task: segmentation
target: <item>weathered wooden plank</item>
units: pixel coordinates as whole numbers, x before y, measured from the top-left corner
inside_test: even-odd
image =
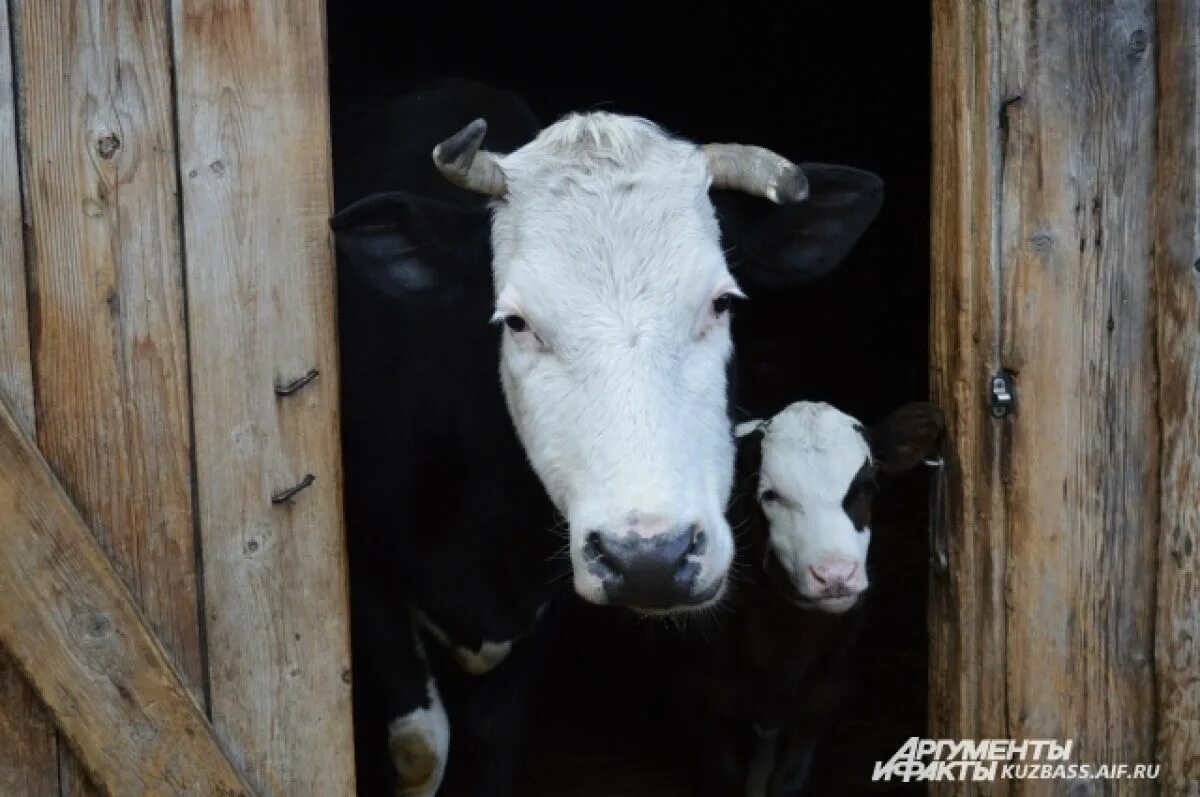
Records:
[[[1002,609],[1004,601],[1005,507],[1002,501],[1000,448],[1010,426],[990,418],[985,399],[988,376],[998,368],[998,274],[996,253],[999,215],[999,97],[996,43],[999,34],[996,4],[938,0],[933,5],[932,129],[933,141],[930,344],[933,400],[946,410],[948,434],[946,502],[939,526],[945,530],[950,566],[946,574],[933,573],[930,591],[930,734],[939,738],[1004,738],[1006,734],[1004,678],[1006,643]],[[933,794],[956,792],[960,785],[941,781],[929,785]],[[1006,783],[989,784],[991,794],[1006,794]]]
[[[0,401],[7,404],[24,432],[33,435],[35,422],[29,339],[15,104],[8,2],[0,0]],[[45,711],[11,661],[0,650],[0,795],[27,795],[31,797],[58,797],[59,789],[57,743],[54,728]]]
[[[6,654],[0,651],[0,795],[19,795],[23,797],[59,797],[58,752],[55,728],[46,711],[15,665]]]
[[[15,98],[13,94],[13,70],[7,0],[0,0],[0,399],[5,401],[26,433],[33,433],[35,423],[29,338],[25,260],[23,245],[21,192],[18,160]]]
[[[262,793],[296,796],[353,794],[347,606],[342,522],[333,261],[327,222],[331,203],[323,8],[320,0],[237,4],[212,0],[176,0],[173,10],[193,378],[199,512],[203,540],[208,648],[213,665],[212,710],[214,724],[238,765]],[[296,395],[276,398],[273,385],[295,379],[315,367],[321,375]],[[297,484],[308,473],[317,480],[288,503],[272,505],[272,494]]]
[[[0,554],[0,593],[5,597],[0,617],[0,646],[6,648],[55,717],[55,721],[103,793],[120,797],[131,795],[250,795],[250,791],[227,760],[202,712],[138,610],[137,604],[31,440],[22,433],[6,408],[0,405]]]
[[[23,88],[22,138],[31,263],[33,335],[40,448],[70,492],[197,696],[202,692],[191,488],[187,354],[173,141],[169,42],[165,8],[145,0],[107,0],[89,3],[17,1],[15,8],[17,53]]]
[[[1154,756],[1154,606],[1159,526],[1159,418],[1155,342],[1155,284],[1150,262],[1155,164],[1155,8],[1149,0],[1117,0],[1096,5],[1066,2],[958,3],[934,2],[934,273],[932,337],[935,393],[949,411],[953,451],[949,508],[951,573],[931,590],[931,713],[934,736],[1075,739],[1074,761],[1089,763],[1152,763]],[[1018,401],[1016,416],[994,421],[986,416],[986,375],[1001,366],[1016,373]],[[988,794],[1061,794],[1061,781],[1013,781],[988,785]],[[1156,783],[1075,783],[1081,793],[1155,794]],[[935,793],[968,793],[966,784],[938,784]]]
[[[1200,160],[1197,153],[1200,139],[1200,0],[1160,0],[1158,7],[1158,157],[1155,199],[1154,275],[1157,303],[1158,416],[1161,424],[1161,538],[1159,547],[1155,663],[1157,687],[1157,756],[1163,767],[1161,794],[1182,797],[1200,794],[1200,211]]]
[[[1150,265],[1152,189],[1155,170],[1155,24],[1153,0],[1123,0],[1095,4],[1031,1],[1012,3],[1000,35],[1001,93],[1024,98],[1008,113],[1003,162],[1001,241],[1001,363],[1016,372],[1021,399],[1008,454],[1008,549],[1006,565],[1007,713],[1011,737],[1074,739],[1076,762],[1151,763],[1154,755],[1153,627],[1158,517],[1153,284]],[[1054,781],[1015,783],[1016,794],[1058,794]],[[1120,785],[1122,794],[1153,794],[1155,783],[1129,781]],[[1114,787],[1091,783],[1096,792]]]
[[[146,0],[99,0],[87,3],[15,1],[15,53],[22,91],[21,135],[30,260],[32,343],[41,448],[81,510],[196,696],[204,694],[192,511],[187,353],[173,137],[170,48],[166,8]],[[89,794],[77,763],[63,754],[63,794]]]

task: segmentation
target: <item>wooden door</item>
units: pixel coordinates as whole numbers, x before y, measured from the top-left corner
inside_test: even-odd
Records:
[[[353,793],[348,614],[342,516],[333,257],[328,227],[331,199],[324,5],[320,0],[229,2],[222,0],[5,0],[0,3],[0,377],[1,499],[5,556],[0,575],[23,587],[0,599],[0,643],[31,679],[31,691],[8,658],[0,654],[0,793],[42,796],[95,793],[89,782],[116,793],[191,793],[241,779],[262,795],[345,795]],[[64,518],[55,574],[34,572],[48,554],[45,518]],[[59,599],[37,600],[40,591],[88,606],[87,618],[60,622],[49,614]],[[149,752],[175,745],[192,770]],[[69,533],[88,528],[104,555]],[[311,374],[303,389],[283,395],[276,390]],[[216,736],[194,730],[208,716]],[[187,781],[186,772],[209,769],[209,777]],[[17,429],[36,440],[35,459]],[[235,767],[204,766],[223,756]],[[63,572],[79,579],[62,587]]]

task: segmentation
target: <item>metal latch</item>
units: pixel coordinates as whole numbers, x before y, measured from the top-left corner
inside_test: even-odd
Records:
[[[990,378],[990,389],[989,402],[991,415],[996,418],[1002,418],[1011,414],[1014,410],[1016,395],[1015,381],[1012,373],[1001,369]]]

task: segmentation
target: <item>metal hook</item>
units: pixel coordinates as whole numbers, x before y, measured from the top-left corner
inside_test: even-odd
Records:
[[[271,495],[271,503],[275,505],[288,502],[298,493],[312,485],[315,481],[315,476],[309,472],[297,485],[277,493]]]
[[[931,492],[929,511],[929,548],[933,569],[940,574],[948,573],[949,567],[947,542],[945,538],[943,519],[945,495],[946,467],[945,457],[939,454],[936,458],[924,459],[924,465],[935,469],[933,488]]]
[[[295,393],[310,383],[319,376],[319,369],[313,368],[304,375],[293,381],[285,385],[276,385],[274,391],[277,396],[287,396]]]

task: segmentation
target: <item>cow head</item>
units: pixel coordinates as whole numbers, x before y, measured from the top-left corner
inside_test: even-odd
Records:
[[[452,296],[468,297],[471,308],[487,281],[488,311],[502,331],[500,375],[508,407],[527,456],[552,499],[569,521],[571,558],[578,592],[589,600],[657,611],[700,605],[718,597],[733,549],[723,512],[731,481],[732,445],[726,413],[726,362],[730,356],[729,307],[743,285],[806,281],[828,270],[849,249],[878,209],[882,186],[876,176],[817,164],[802,170],[764,149],[731,145],[698,146],[670,137],[646,121],[604,114],[567,117],[512,154],[500,156],[480,149],[486,125],[476,121],[437,147],[434,165],[454,183],[490,197],[490,208],[452,207],[416,194],[395,193],[370,196],[335,219],[339,248],[351,253],[379,294],[408,306]],[[457,322],[474,326],[487,318],[473,310]],[[709,188],[722,210],[715,219]],[[731,274],[724,250],[739,270]]]
[[[501,346],[500,374],[510,413],[531,463],[568,524],[575,588],[585,599],[655,612],[704,605],[719,597],[734,551],[724,512],[732,480],[733,444],[728,425],[726,369],[732,350],[728,316],[732,302],[743,295],[727,265],[709,189],[714,185],[746,191],[779,203],[800,202],[808,195],[803,171],[764,149],[732,145],[699,146],[671,137],[646,120],[604,113],[571,115],[542,131],[533,142],[503,157],[479,149],[487,126],[479,119],[435,148],[434,161],[450,180],[494,197],[491,228],[496,322],[508,327]]]
[[[768,526],[768,540],[763,565],[768,582],[778,592],[797,603],[837,614],[851,608],[868,586],[866,564],[870,535],[870,514],[877,472],[904,472],[923,460],[934,448],[944,427],[941,411],[923,402],[905,405],[868,430],[850,416],[825,403],[796,402],[767,421],[752,421],[736,426],[736,435],[761,434],[761,461],[756,494]]]

